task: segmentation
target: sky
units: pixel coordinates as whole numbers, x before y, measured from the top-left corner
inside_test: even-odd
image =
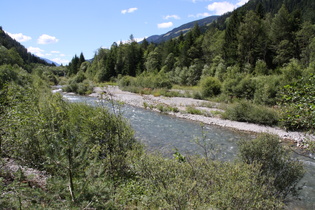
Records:
[[[75,55],[79,56],[82,52],[86,59],[92,59],[99,48],[110,48],[114,41],[118,43],[128,41],[131,34],[136,40],[140,40],[146,37],[163,34],[183,24],[213,15],[221,15],[245,4],[249,0],[2,0],[0,3],[0,24],[4,31],[27,48],[29,52],[38,56],[51,60],[60,64],[67,65]]]

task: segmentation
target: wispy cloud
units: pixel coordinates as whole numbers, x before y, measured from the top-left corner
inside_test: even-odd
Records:
[[[134,11],[138,10],[138,8],[131,8],[122,10],[121,11],[122,14],[131,13],[136,12]]]
[[[70,61],[66,59],[58,58],[52,58],[54,59],[49,59],[59,64],[61,64],[65,65],[69,64]]]
[[[44,56],[43,52],[45,51],[37,47],[33,47],[31,46],[27,48],[27,51],[31,53],[40,57],[43,57]]]
[[[211,15],[212,14],[206,12],[204,13],[199,13],[196,15],[189,15],[188,17],[196,18],[200,18],[207,17]]]
[[[247,3],[250,0],[237,0],[239,1],[235,4],[233,4],[231,3],[226,1],[220,2],[214,2],[208,5],[207,8],[209,11],[214,12],[215,15],[221,15],[228,12],[232,11],[236,8],[241,6]]]
[[[225,1],[223,2],[215,2],[211,4],[208,5],[207,8],[210,12],[211,11],[215,13],[215,15],[221,15],[227,12],[232,11],[235,9],[235,5]]]
[[[239,0],[239,2],[235,5],[238,7],[239,7],[247,3],[249,0]]]
[[[51,51],[51,53],[56,54],[60,53],[60,51]]]
[[[181,18],[177,15],[169,15],[165,16],[162,18],[167,20],[173,18],[173,19],[177,19],[177,20]]]
[[[119,43],[126,44],[131,43],[131,42],[130,38],[129,40],[122,40],[116,41],[117,44],[121,44]],[[134,41],[138,42],[142,41],[146,38],[148,37],[143,37],[141,38],[134,38]],[[109,49],[109,47],[103,47],[101,48],[108,49]]]
[[[45,34],[44,34],[40,36],[37,41],[38,44],[50,44],[57,43],[59,41],[56,37]]]
[[[33,39],[29,36],[24,35],[21,33],[11,34],[13,33],[6,32],[8,35],[14,39],[19,42],[25,42],[30,40]]]
[[[160,28],[169,28],[173,26],[173,23],[171,22],[164,22],[166,23],[161,23],[157,25],[159,29]]]

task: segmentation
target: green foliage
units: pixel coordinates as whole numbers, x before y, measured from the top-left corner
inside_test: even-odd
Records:
[[[27,49],[22,45],[6,33],[4,31],[1,26],[0,29],[0,65],[6,64],[10,64],[12,65],[16,64],[24,68],[30,72],[31,72],[31,69],[29,65],[36,64],[43,64],[49,66],[50,66],[47,62],[36,56],[27,51]]]
[[[254,95],[255,89],[255,84],[250,74],[242,73],[240,67],[236,66],[234,66],[229,68],[228,69],[227,77],[224,81],[222,87],[223,93],[228,96],[233,97],[239,98],[252,99]]]
[[[275,105],[277,101],[277,95],[281,86],[282,82],[282,77],[277,75],[272,75],[268,76],[261,76],[254,78],[253,79],[253,83],[254,81],[256,87],[255,88],[254,99],[254,103],[262,105],[269,105],[267,106]]]
[[[271,187],[275,187],[276,191],[274,192],[274,196],[284,198],[291,194],[295,195],[297,191],[296,185],[304,175],[304,171],[302,163],[297,160],[291,159],[289,150],[284,148],[281,144],[279,138],[268,134],[263,134],[256,139],[251,141],[246,141],[244,140],[239,143],[240,149],[240,157],[242,161],[248,164],[253,164],[259,166],[265,182]]]
[[[266,75],[268,74],[268,70],[266,62],[262,60],[258,60],[256,63],[254,71],[255,75]]]
[[[200,81],[201,93],[204,98],[216,96],[220,94],[221,90],[221,83],[217,78],[213,77],[205,77]]]
[[[171,89],[172,85],[170,81],[167,77],[163,72],[161,72],[157,74],[153,73],[144,73],[136,78],[130,77],[131,76],[126,76],[122,77],[119,81],[119,86],[123,88],[126,87],[135,87],[142,88],[161,89]]]
[[[236,121],[253,123],[267,125],[271,126],[273,125],[277,125],[279,119],[277,111],[273,110],[273,109],[258,105],[255,105],[247,101],[242,101],[240,102],[229,106],[223,116],[228,119]]]
[[[93,91],[94,84],[88,79],[86,79],[86,76],[84,72],[82,71],[80,71],[77,75],[72,78],[69,79],[66,86],[63,87],[63,91],[68,92],[73,92],[80,95],[86,95],[92,93]]]
[[[98,191],[90,191],[89,187],[105,176],[111,178],[128,176],[129,172],[127,163],[127,159],[128,152],[132,150],[136,144],[132,131],[128,124],[121,116],[110,113],[110,111],[103,107],[92,107],[87,105],[70,103],[65,102],[59,94],[53,95],[48,91],[43,90],[41,86],[36,87],[30,84],[25,87],[14,85],[10,85],[7,93],[10,104],[6,109],[5,122],[1,124],[4,134],[1,139],[1,154],[5,154],[17,160],[22,164],[46,171],[55,178],[54,182],[60,179],[64,189],[69,182],[70,192],[59,192],[60,196],[67,198],[70,201],[77,204],[86,199],[90,199],[96,195]]]
[[[187,106],[186,109],[187,113],[191,114],[202,115],[203,115],[203,112],[200,110],[192,106]]]
[[[228,208],[269,209],[282,208],[284,192],[291,191],[299,173],[291,173],[291,169],[295,169],[293,165],[288,164],[285,171],[294,179],[288,180],[286,176],[282,176],[281,186],[275,184],[272,172],[262,174],[262,164],[252,164],[237,162],[228,162],[210,161],[206,158],[183,156],[177,151],[173,159],[169,159],[156,155],[146,155],[141,145],[136,142],[133,132],[128,124],[119,113],[113,114],[102,106],[92,107],[85,104],[68,103],[58,94],[53,95],[41,78],[35,75],[31,77],[18,67],[2,66],[0,70],[0,79],[6,83],[1,89],[5,95],[5,103],[1,103],[1,108],[5,107],[5,114],[1,114],[1,148],[2,156],[10,156],[21,164],[45,171],[49,175],[45,189],[37,187],[30,187],[24,181],[22,172],[9,182],[7,178],[0,169],[2,198],[0,202],[4,208],[28,208],[81,209],[85,208],[108,209],[132,208],[149,209],[161,208],[168,209],[176,208],[183,209]],[[162,107],[172,111],[177,111],[169,107]],[[126,77],[125,79],[135,79]]]
[[[137,208],[154,209],[158,208],[171,209],[175,208],[180,209],[204,209],[213,208],[226,209],[230,208],[241,209],[245,208],[262,209],[268,209],[279,208],[282,206],[281,201],[274,197],[261,182],[259,176],[259,168],[249,165],[236,162],[225,162],[207,161],[206,159],[192,158],[185,158],[185,161],[178,161],[178,159],[167,159],[154,155],[145,155],[139,159],[135,160],[133,164],[137,173],[137,182],[129,184],[121,190],[126,193],[120,195],[117,199],[124,206],[137,206]],[[131,194],[133,196],[125,196]]]
[[[314,122],[315,116],[315,107],[314,102],[315,98],[314,91],[315,76],[313,74],[308,76],[303,77],[294,83],[293,84],[284,86],[280,93],[279,103],[283,109],[282,117],[281,122],[284,127],[290,130],[309,130],[314,131],[315,126]]]

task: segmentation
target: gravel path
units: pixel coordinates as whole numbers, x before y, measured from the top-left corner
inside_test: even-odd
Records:
[[[304,141],[309,139],[314,140],[314,136],[306,135],[305,133],[297,132],[288,132],[284,130],[277,127],[272,127],[243,122],[239,122],[221,119],[217,117],[211,117],[200,115],[188,114],[184,112],[187,106],[191,106],[197,109],[202,110],[207,113],[211,113],[211,111],[221,111],[215,107],[219,105],[216,103],[212,103],[207,101],[194,99],[190,98],[176,97],[164,97],[162,96],[156,97],[152,95],[142,95],[124,91],[120,90],[117,86],[109,86],[104,88],[96,87],[94,88],[94,92],[90,96],[108,98],[128,104],[139,107],[146,108],[143,106],[150,107],[155,107],[159,104],[164,106],[177,107],[180,112],[170,112],[167,114],[171,114],[177,117],[188,119],[200,122],[207,124],[212,124],[237,130],[258,133],[268,133],[276,135],[285,140],[290,140],[296,142],[298,146],[301,146]],[[157,109],[152,109],[157,111]],[[210,106],[211,108],[207,108]]]

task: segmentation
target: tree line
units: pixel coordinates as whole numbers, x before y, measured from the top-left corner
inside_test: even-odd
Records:
[[[212,24],[205,33],[201,32],[200,28],[197,24],[187,33],[158,45],[143,40],[140,44],[131,37],[128,43],[115,43],[108,49],[99,49],[95,55],[92,62],[85,62],[76,56],[71,61],[68,74],[72,76],[83,70],[86,77],[96,82],[110,81],[118,77],[127,75],[134,77],[149,73],[156,74],[165,74],[172,84],[189,85],[196,85],[202,77],[207,76],[217,77],[224,84],[232,74],[242,74],[252,77],[281,74],[281,69],[296,61],[305,70],[314,60],[313,50],[314,46],[314,26],[312,22],[303,20],[300,12],[296,10],[289,12],[284,3],[275,15],[266,12],[262,4],[258,4],[255,10],[235,10],[225,21],[224,30],[220,28],[216,23]]]

